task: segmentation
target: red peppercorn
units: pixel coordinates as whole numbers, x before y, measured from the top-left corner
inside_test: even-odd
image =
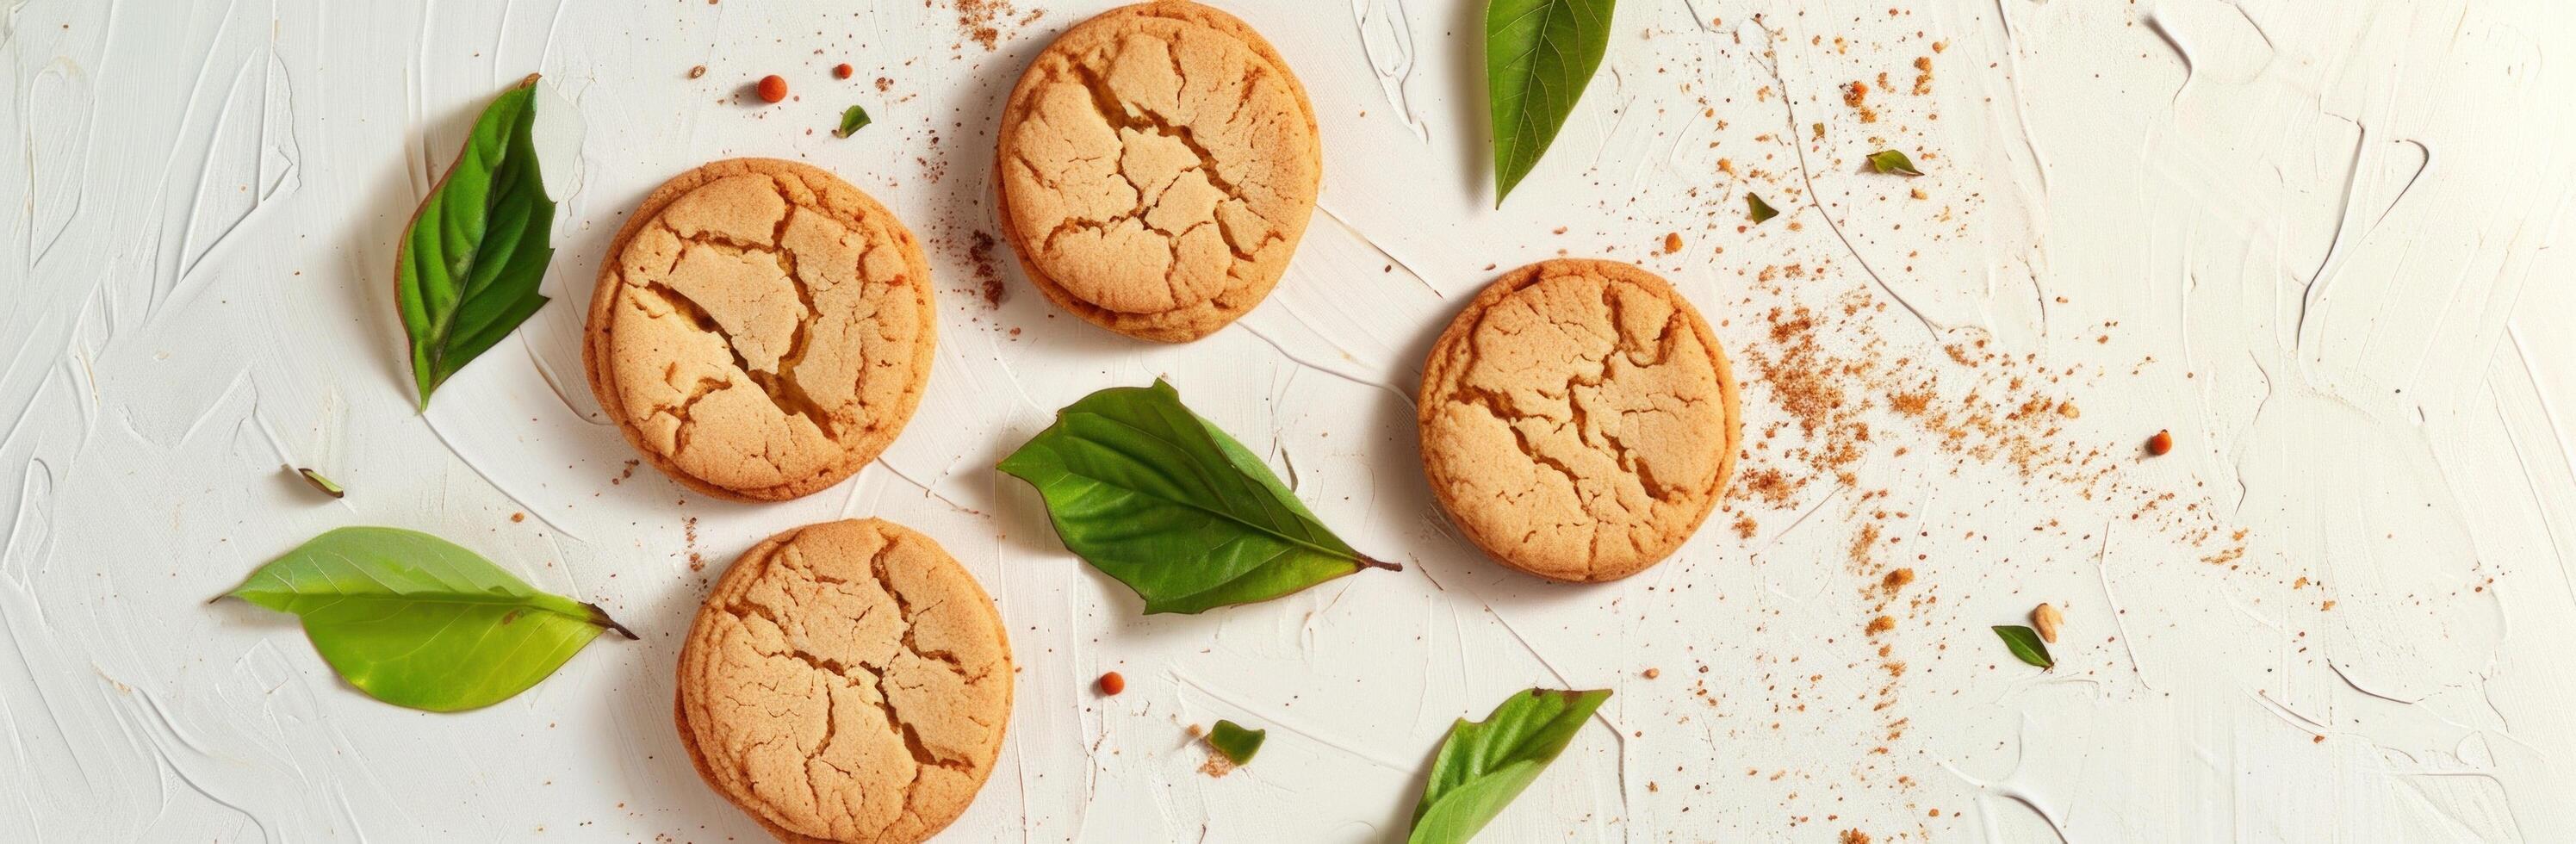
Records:
[[[845,63],[834,66],[833,70],[833,74],[836,79],[849,79],[853,74],[853,69],[850,64]]]
[[[2150,455],[2161,456],[2170,452],[2173,445],[2173,439],[2168,430],[2161,430],[2149,438],[2146,444],[2146,450]]]
[[[765,102],[774,103],[781,102],[786,98],[788,91],[787,82],[780,76],[774,74],[766,76],[759,80],[756,88],[758,96]]]
[[[1112,671],[1104,674],[1098,680],[1100,690],[1104,695],[1113,696],[1122,693],[1126,685],[1124,678],[1119,672]]]

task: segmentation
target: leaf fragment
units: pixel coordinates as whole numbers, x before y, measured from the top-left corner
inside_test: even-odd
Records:
[[[1870,154],[1866,159],[1877,173],[1901,175],[1910,177],[1923,175],[1903,152],[1892,149]]]
[[[474,709],[504,700],[542,681],[605,629],[637,638],[598,606],[537,590],[475,553],[426,533],[386,527],[343,527],[322,534],[255,571],[227,596],[300,617],[306,634],[323,659],[346,681],[372,697],[400,706],[440,713]]]
[[[1745,195],[1748,202],[1748,212],[1751,222],[1757,225],[1774,217],[1778,216],[1778,212],[1757,195],[1747,192]]]
[[[854,104],[848,107],[843,114],[838,128],[834,133],[836,137],[845,138],[872,122],[872,119],[862,106]]]
[[[1414,816],[1407,844],[1465,844],[1496,816],[1551,764],[1610,694],[1610,690],[1568,691],[1533,688],[1510,696],[1481,722],[1456,721],[1438,752]]]
[[[1249,729],[1229,720],[1218,720],[1204,738],[1207,744],[1236,766],[1247,764],[1262,745],[1266,738],[1266,729]]]
[[[423,410],[437,387],[517,327],[549,300],[538,289],[554,251],[549,240],[556,203],[547,197],[532,139],[537,76],[533,74],[500,94],[479,116],[456,160],[434,186],[406,228],[397,254],[396,285],[398,311],[408,337],[419,405]]]
[[[335,499],[345,498],[345,491],[342,487],[312,468],[297,467],[293,469],[310,485],[317,490]]]
[[[1485,13],[1485,59],[1497,194],[1496,207],[1528,175],[1555,139],[1598,67],[1607,47],[1615,0],[1488,0]]]
[[[1042,496],[1052,525],[1070,552],[1134,590],[1145,601],[1145,613],[1196,613],[1218,606],[1266,601],[1367,568],[1401,569],[1355,551],[1320,522],[1260,459],[1211,423],[1189,411],[1169,384],[1158,379],[1153,386],[1101,389],[1059,411],[1056,421],[1002,461],[997,469],[1030,483]]]
[[[2045,669],[2053,669],[2054,662],[2038,632],[2031,627],[2018,625],[1999,625],[1992,628],[2015,657],[2028,664]]]

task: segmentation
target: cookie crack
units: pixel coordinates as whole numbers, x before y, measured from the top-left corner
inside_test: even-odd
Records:
[[[714,334],[723,342],[736,370],[761,390],[778,410],[785,414],[804,417],[828,439],[837,441],[838,433],[832,414],[820,407],[791,376],[794,362],[802,360],[805,323],[801,320],[789,353],[782,356],[778,374],[755,371],[737,347],[731,334],[702,306],[693,299],[662,281],[647,279],[640,282],[630,278],[627,283],[637,285],[663,299],[672,309],[703,331]],[[814,313],[808,301],[809,314]]]

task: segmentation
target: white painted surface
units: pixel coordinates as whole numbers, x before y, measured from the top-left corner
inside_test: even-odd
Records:
[[[998,310],[981,301],[964,244],[989,222],[989,151],[999,103],[1028,55],[1100,3],[1051,3],[989,51],[961,36],[951,3],[16,0],[0,19],[0,282],[0,537],[0,840],[755,840],[760,833],[697,782],[668,725],[677,639],[715,568],[766,533],[839,515],[885,515],[938,536],[997,596],[1023,669],[1008,751],[975,807],[943,840],[1382,841],[1397,838],[1445,726],[1531,684],[1616,688],[1598,723],[1486,836],[1495,841],[1831,840],[1843,828],[1913,840],[2576,840],[2576,733],[2565,643],[2576,639],[2576,345],[2566,197],[2574,195],[2576,6],[2552,1],[1622,2],[1609,59],[1550,157],[1500,212],[1486,187],[1474,3],[1226,1],[1283,50],[1314,96],[1328,152],[1322,208],[1280,290],[1240,325],[1183,348],[1124,341],[1057,314],[1013,272]],[[1409,396],[1431,336],[1493,270],[1561,253],[1641,260],[1685,287],[1744,367],[1749,436],[1789,419],[1748,362],[1775,304],[1822,307],[1830,347],[1860,349],[1952,399],[2013,394],[2008,375],[1954,364],[1937,346],[1978,339],[2060,377],[2037,388],[2083,408],[2049,442],[2099,452],[2082,484],[2033,478],[1880,413],[1851,483],[1815,476],[1785,508],[1738,500],[1759,529],[1740,539],[1721,512],[1676,560],[1620,584],[1564,588],[1499,571],[1442,530],[1415,463]],[[732,154],[798,157],[837,171],[899,211],[932,245],[944,319],[929,397],[888,458],[835,490],[773,507],[708,502],[640,470],[580,384],[577,338],[594,268],[627,206],[672,172]],[[1060,551],[1030,490],[989,467],[1075,396],[1156,376],[1295,476],[1303,496],[1355,546],[1407,561],[1261,606],[1144,619],[1133,597]],[[439,717],[373,703],[336,680],[286,618],[208,598],[305,537],[342,524],[396,524],[451,536],[554,590],[601,601],[647,638],[599,642],[535,690],[483,712]],[[414,414],[390,291],[394,236],[489,94],[536,69],[587,125],[559,221],[550,306]],[[1225,780],[1201,777],[1181,726],[1222,716],[1273,728],[1260,761]],[[2057,672],[2017,666],[1986,631],[2046,599],[2068,608]],[[1866,525],[1886,528],[1873,557],[1918,570],[1891,634],[1862,636],[1875,602],[1848,551]],[[1901,89],[1938,40],[1931,94],[1873,93],[1881,121],[1861,125],[1834,86],[1887,71]],[[1860,171],[1878,137],[1932,173],[1911,183]],[[313,465],[352,490],[344,503],[318,500],[278,464]],[[757,108],[738,91],[767,72],[788,74],[799,99]],[[1738,232],[1746,189],[1790,213]],[[1848,314],[1828,306],[1854,289],[1911,306]],[[827,130],[852,101],[878,121],[847,141]],[[2158,427],[2176,432],[2172,456],[2141,461],[2134,445]],[[1130,678],[1124,697],[1097,699],[1088,684],[1110,668]],[[1820,271],[1763,288],[1755,272],[1792,263]]]

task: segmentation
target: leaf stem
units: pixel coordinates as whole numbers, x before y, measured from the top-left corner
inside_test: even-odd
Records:
[[[590,613],[589,621],[593,624],[623,635],[627,640],[640,640],[639,636],[629,629],[613,619],[598,604],[585,602],[581,605],[588,609]]]

